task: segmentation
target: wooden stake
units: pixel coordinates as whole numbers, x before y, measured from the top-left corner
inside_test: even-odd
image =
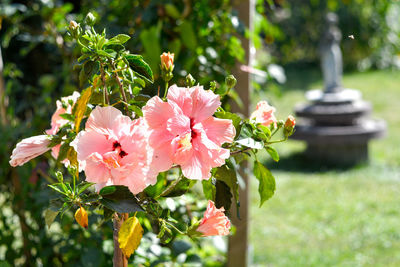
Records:
[[[120,214],[116,214],[114,215],[113,224],[113,230],[114,250],[113,263],[113,267],[127,267],[128,265],[128,260],[123,253],[119,246],[118,238],[118,234],[120,229],[123,222],[128,219],[128,213],[122,213]]]
[[[236,206],[232,204],[231,215],[231,223],[236,226],[236,234],[229,237],[228,252],[228,267],[245,267],[249,265],[248,244],[248,234],[249,192],[250,182],[247,175],[243,170],[249,165],[245,161],[240,168],[240,174],[244,180],[246,187],[239,190],[240,211],[240,221],[236,216]],[[243,103],[243,109],[240,109],[237,105],[233,105],[233,111],[242,113],[245,117],[249,117],[249,106],[250,102],[249,98],[250,92],[250,74],[240,70],[240,64],[238,63],[233,73],[237,80],[237,84],[235,87]],[[254,0],[233,0],[234,8],[239,11],[239,19],[252,31],[252,25],[251,20],[253,16],[254,4]],[[250,51],[251,43],[249,39],[241,38],[242,44],[246,54],[244,64],[251,65],[251,56]]]

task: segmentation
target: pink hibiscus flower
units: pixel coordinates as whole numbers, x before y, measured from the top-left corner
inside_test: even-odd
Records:
[[[196,231],[202,233],[203,236],[228,235],[230,228],[230,221],[224,213],[224,208],[217,209],[213,201],[209,200],[208,205],[203,218],[200,223],[200,224]]]
[[[69,122],[69,121],[65,119],[60,116],[62,114],[70,114],[72,113],[72,109],[74,105],[80,96],[80,93],[75,91],[71,96],[64,97],[59,100],[56,101],[56,106],[57,106],[56,110],[52,116],[51,121],[51,129],[46,130],[46,133],[50,135],[55,135],[60,129],[62,127]],[[60,143],[52,148],[52,156],[57,159],[61,145]],[[67,166],[69,166],[69,160],[66,159],[62,162]]]
[[[272,124],[276,126],[276,122],[277,122],[276,118],[274,114],[275,110],[275,108],[269,105],[267,101],[261,101],[257,103],[256,110],[251,114],[250,118],[254,120],[255,120],[256,123],[259,123],[265,126],[269,126]]]
[[[49,144],[50,144],[50,140],[49,136],[45,135],[40,135],[24,139],[18,143],[12,152],[11,158],[9,162],[12,167],[21,166],[30,160],[44,153],[50,149]]]
[[[83,162],[87,182],[88,181],[97,183],[96,187],[98,190],[106,185],[124,185],[128,187],[132,193],[136,194],[140,192],[150,184],[156,184],[157,172],[149,172],[149,162],[152,150],[148,148],[146,135],[147,129],[142,119],[137,119],[132,121],[129,117],[125,116],[117,109],[111,106],[105,107],[97,106],[90,115],[86,123],[86,129],[80,132],[72,144],[77,152],[78,161]]]
[[[173,164],[178,164],[181,168],[184,176],[191,179],[207,179],[211,176],[210,170],[215,167],[221,166],[230,155],[230,151],[221,147],[223,143],[233,141],[235,134],[235,130],[231,120],[216,118],[212,116],[220,104],[219,96],[210,91],[205,91],[202,86],[195,86],[191,88],[178,87],[174,85],[169,88],[167,97],[168,101],[164,102],[157,96],[151,98],[143,109],[145,119],[151,131],[150,135],[149,144],[154,148],[154,164],[158,167],[160,171],[165,171],[171,168]]]

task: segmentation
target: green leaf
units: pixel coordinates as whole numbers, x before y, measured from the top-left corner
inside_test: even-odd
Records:
[[[45,222],[48,228],[50,228],[51,224],[52,224],[59,213],[59,211],[54,211],[50,209],[46,209],[44,214]]]
[[[54,183],[56,184],[47,185],[55,191],[62,194],[67,196],[68,194],[67,195],[68,190],[64,183]]]
[[[84,182],[80,183],[77,187],[77,192],[79,196],[82,193],[91,186],[95,184],[96,183],[87,182]]]
[[[112,194],[116,192],[117,190],[117,186],[107,186],[103,187],[100,191],[99,194],[103,196]]]
[[[265,135],[269,138],[271,137],[271,131],[269,127],[265,126],[260,124],[261,125],[256,126],[263,131]]]
[[[215,202],[216,189],[214,184],[212,182],[212,178],[211,178],[207,180],[203,180],[202,183],[203,188],[203,192],[207,200],[211,200]]]
[[[123,213],[128,213],[132,212],[143,211],[143,210],[135,199],[130,199],[115,200],[104,198],[100,200],[100,203],[104,206],[116,212]]]
[[[275,191],[276,187],[275,179],[270,171],[258,161],[254,161],[254,173],[255,177],[259,180],[259,185],[258,189],[260,197],[260,207],[262,206],[264,202],[273,196]]]
[[[83,68],[84,73],[86,80],[85,82],[90,79],[91,81],[93,76],[93,75],[97,74],[100,69],[100,63],[97,61],[88,61],[84,63]]]
[[[65,114],[60,114],[60,118],[61,117],[64,119],[68,120],[72,122],[74,122],[74,118],[75,119],[73,115],[72,114],[64,113]]]
[[[232,203],[232,196],[231,191],[228,185],[226,185],[223,181],[217,180],[216,183],[216,191],[215,204],[217,208],[219,208],[224,207],[225,211],[225,213],[229,212],[230,207]]]
[[[275,162],[278,162],[280,158],[279,159],[279,155],[277,151],[272,147],[268,146],[267,148],[266,146],[266,150],[271,157]]]
[[[239,193],[238,179],[237,178],[236,171],[234,168],[233,164],[229,164],[231,165],[230,167],[226,164],[222,166],[217,168],[214,174],[214,176],[217,180],[218,181],[222,181],[227,185],[228,185],[231,190],[236,201],[238,201]]]
[[[168,187],[168,189],[164,191],[161,195],[161,196],[166,197],[175,197],[180,196],[186,193],[196,182],[196,180],[187,179],[186,177],[182,177],[182,178],[175,181],[170,185],[173,187]]]
[[[128,187],[124,186],[117,185],[115,186],[108,186],[101,189],[99,193],[104,198],[99,202],[108,208],[118,212],[126,213],[139,211],[143,211],[143,210],[135,196],[131,192]]]
[[[264,144],[262,142],[254,140],[252,131],[253,132],[251,128],[251,125],[245,124],[243,125],[242,125],[238,139],[235,142],[243,146],[256,149],[260,149],[264,148]]]
[[[103,50],[97,50],[96,53],[101,56],[103,56],[109,58],[113,58],[113,55],[110,54]],[[116,56],[116,53],[115,54]]]
[[[120,52],[125,50],[125,47],[123,45],[119,44],[112,43],[110,44],[106,44],[104,47],[106,52],[107,51]],[[109,53],[110,55],[114,55],[113,53]]]
[[[129,54],[125,56],[125,58],[129,63],[129,65],[134,72],[139,76],[145,79],[151,83],[153,83],[154,79],[153,77],[153,73],[149,65],[146,63],[141,55],[137,55]]]
[[[163,191],[165,187],[166,181],[166,172],[162,172],[164,173],[159,173],[157,177],[157,183],[153,185],[148,186],[145,190],[146,194],[151,197],[154,198],[160,195]]]
[[[143,113],[141,108],[135,105],[129,105],[128,109],[131,111],[132,111],[137,115],[135,116],[142,117],[143,115]]]
[[[108,41],[108,43],[123,44],[128,41],[131,37],[125,34],[118,34],[118,35],[112,38]]]

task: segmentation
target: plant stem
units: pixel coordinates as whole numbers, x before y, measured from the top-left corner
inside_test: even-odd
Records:
[[[162,98],[166,98],[168,90],[168,82],[169,81],[165,80],[165,86],[164,97]]]
[[[104,67],[101,63],[100,67],[102,83],[103,83],[103,104],[106,105],[104,104],[109,104],[109,99],[107,90],[106,85],[105,74],[104,70]]]
[[[253,148],[249,148],[248,146],[248,148],[236,151],[230,153],[231,156],[234,155],[246,152],[252,149]]]
[[[175,226],[171,223],[166,220],[163,221],[176,231],[180,234],[183,235],[184,235],[186,234],[181,231]]]
[[[128,265],[128,260],[123,253],[119,246],[118,238],[118,234],[120,230],[122,223],[128,218],[128,214],[126,213],[121,213],[119,217],[118,214],[114,214],[113,225],[113,230],[114,250],[113,263],[113,267],[127,267]]]
[[[182,180],[183,176],[184,175],[180,175],[177,179],[166,188],[160,195],[160,196],[164,196],[169,194],[180,181]]]
[[[117,72],[115,72],[116,69],[113,63],[111,62],[110,61],[113,71],[113,75],[118,85],[124,102],[125,102],[126,110],[127,114],[129,113],[128,104],[127,105],[128,101],[125,92],[123,88],[123,86],[117,74]]]

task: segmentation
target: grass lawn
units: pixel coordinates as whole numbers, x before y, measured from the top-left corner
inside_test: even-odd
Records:
[[[306,160],[299,153],[306,147],[300,142],[291,141],[276,146],[281,156],[281,160],[278,164],[267,160],[266,165],[272,170],[277,182],[277,189],[274,197],[265,203],[262,208],[258,208],[259,200],[256,180],[252,178],[251,197],[250,241],[253,253],[253,266],[400,266],[400,71],[375,71],[364,73],[353,73],[345,75],[343,83],[347,87],[361,90],[365,99],[373,103],[373,117],[384,118],[388,125],[388,133],[384,139],[373,141],[370,145],[370,163],[349,169],[334,169],[318,166]],[[268,95],[267,99],[278,108],[278,117],[283,118],[292,112],[294,104],[305,101],[304,94],[306,90],[321,87],[321,80],[318,70],[301,70],[288,75],[288,82],[281,97]]]

